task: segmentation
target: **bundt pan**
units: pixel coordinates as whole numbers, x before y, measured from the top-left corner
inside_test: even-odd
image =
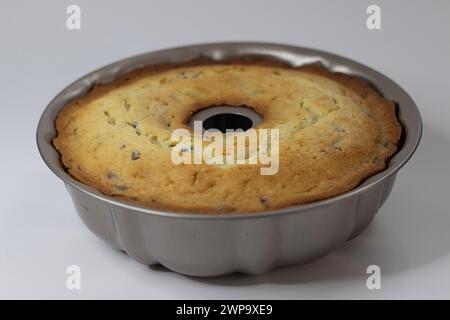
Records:
[[[77,212],[88,228],[95,234],[140,262],[147,265],[159,264],[179,273],[195,276],[216,276],[237,272],[252,274],[261,274],[277,267],[306,263],[325,255],[346,241],[354,238],[365,230],[390,193],[398,171],[413,154],[420,140],[422,129],[420,114],[413,100],[399,85],[380,73],[359,63],[330,53],[294,46],[260,43],[215,43],[182,47],[144,54],[117,62],[90,73],[68,86],[51,101],[43,113],[37,128],[37,144],[43,159],[47,165],[65,184],[71,196]],[[110,82],[119,76],[138,68],[155,64],[184,62],[198,58],[207,58],[218,61],[229,58],[249,55],[276,59],[294,66],[318,62],[330,70],[342,72],[368,80],[385,98],[395,101],[397,105],[398,117],[403,127],[402,144],[398,151],[390,160],[385,170],[369,178],[353,190],[328,199],[307,204],[288,207],[283,209],[253,214],[241,213],[208,215],[191,213],[181,213],[156,210],[125,202],[106,195],[74,179],[66,172],[61,164],[59,154],[51,143],[56,134],[55,118],[62,107],[71,100],[87,94],[94,84]]]

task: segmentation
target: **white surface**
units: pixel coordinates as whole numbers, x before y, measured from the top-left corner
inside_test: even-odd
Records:
[[[236,298],[450,298],[450,214],[449,210],[450,118],[450,1],[208,1],[114,1],[47,1],[1,1],[0,9],[1,166],[0,201],[0,298]],[[62,183],[45,167],[38,154],[34,138],[37,121],[46,104],[62,88],[80,76],[102,65],[138,53],[185,44],[228,40],[249,40],[285,43],[323,49],[355,59],[383,72],[403,86],[418,104],[424,120],[424,136],[417,154],[400,173],[392,194],[369,229],[363,234],[320,261],[304,266],[278,270],[259,277],[237,275],[213,279],[194,279],[166,271],[153,270],[130,259],[123,253],[113,250],[87,230],[78,218]],[[82,30],[70,31],[65,28],[66,7],[73,3],[80,5],[82,12]],[[382,12],[382,30],[369,31],[365,24],[367,6],[373,3],[380,5]],[[82,290],[73,292],[66,288],[66,266],[78,264],[82,270]],[[382,290],[366,289],[366,267],[371,264],[380,265],[382,273]]]

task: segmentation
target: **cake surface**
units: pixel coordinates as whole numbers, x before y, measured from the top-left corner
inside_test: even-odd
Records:
[[[139,69],[109,84],[98,85],[88,94],[64,106],[56,121],[57,136],[52,143],[60,153],[62,163],[73,177],[105,194],[153,208],[172,211],[204,213],[259,212],[325,199],[353,189],[366,178],[384,169],[388,160],[397,150],[402,129],[396,117],[394,103],[383,98],[364,81],[318,67],[308,66],[296,68],[260,63],[231,62],[226,64],[204,63]],[[174,145],[170,135],[177,127],[193,131],[187,124],[192,113],[214,105],[249,106],[262,116],[263,120],[255,129],[279,129],[279,171],[273,175],[260,175],[260,164],[211,165],[205,164],[173,164],[170,154]]]

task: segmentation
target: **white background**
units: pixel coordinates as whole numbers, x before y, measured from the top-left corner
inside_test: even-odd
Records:
[[[450,298],[450,215],[449,211],[450,147],[450,1],[444,1],[219,1],[2,1],[0,5],[0,151],[0,298],[218,298],[222,299],[259,298]],[[258,277],[239,275],[208,279],[193,278],[142,265],[113,249],[90,233],[79,220],[63,185],[45,166],[39,157],[35,143],[35,130],[40,114],[52,97],[68,84],[88,72],[110,62],[143,52],[186,44],[236,40],[277,42],[323,49],[360,61],[386,74],[406,89],[417,103],[423,116],[424,132],[422,143],[414,157],[400,173],[392,194],[367,231],[320,261],[308,265],[278,270]],[[77,31],[66,30],[66,6],[77,3],[82,9],[82,29]],[[366,9],[369,4],[379,4],[382,11],[382,30],[370,31],[366,28]],[[70,291],[65,287],[67,265],[78,264],[82,270],[82,290]],[[366,289],[366,267],[371,264],[380,265],[382,273],[382,290]]]

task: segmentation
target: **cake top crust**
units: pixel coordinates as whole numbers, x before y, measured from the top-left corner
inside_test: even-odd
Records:
[[[89,94],[65,105],[56,120],[57,136],[52,143],[60,153],[63,165],[73,177],[105,194],[153,208],[172,211],[202,213],[259,212],[325,199],[353,189],[366,178],[384,169],[388,160],[398,149],[401,132],[401,127],[396,117],[394,103],[385,99],[363,80],[316,66],[291,67],[271,62],[254,62],[238,60],[225,63],[199,62],[180,65],[150,67],[134,71],[108,84],[96,85]],[[174,164],[171,155],[176,143],[172,138],[173,131],[177,129],[193,130],[187,124],[191,115],[200,110],[214,105],[249,106],[264,118],[254,129],[258,132],[262,129],[278,129],[278,171],[272,175],[261,175],[262,164]]]

